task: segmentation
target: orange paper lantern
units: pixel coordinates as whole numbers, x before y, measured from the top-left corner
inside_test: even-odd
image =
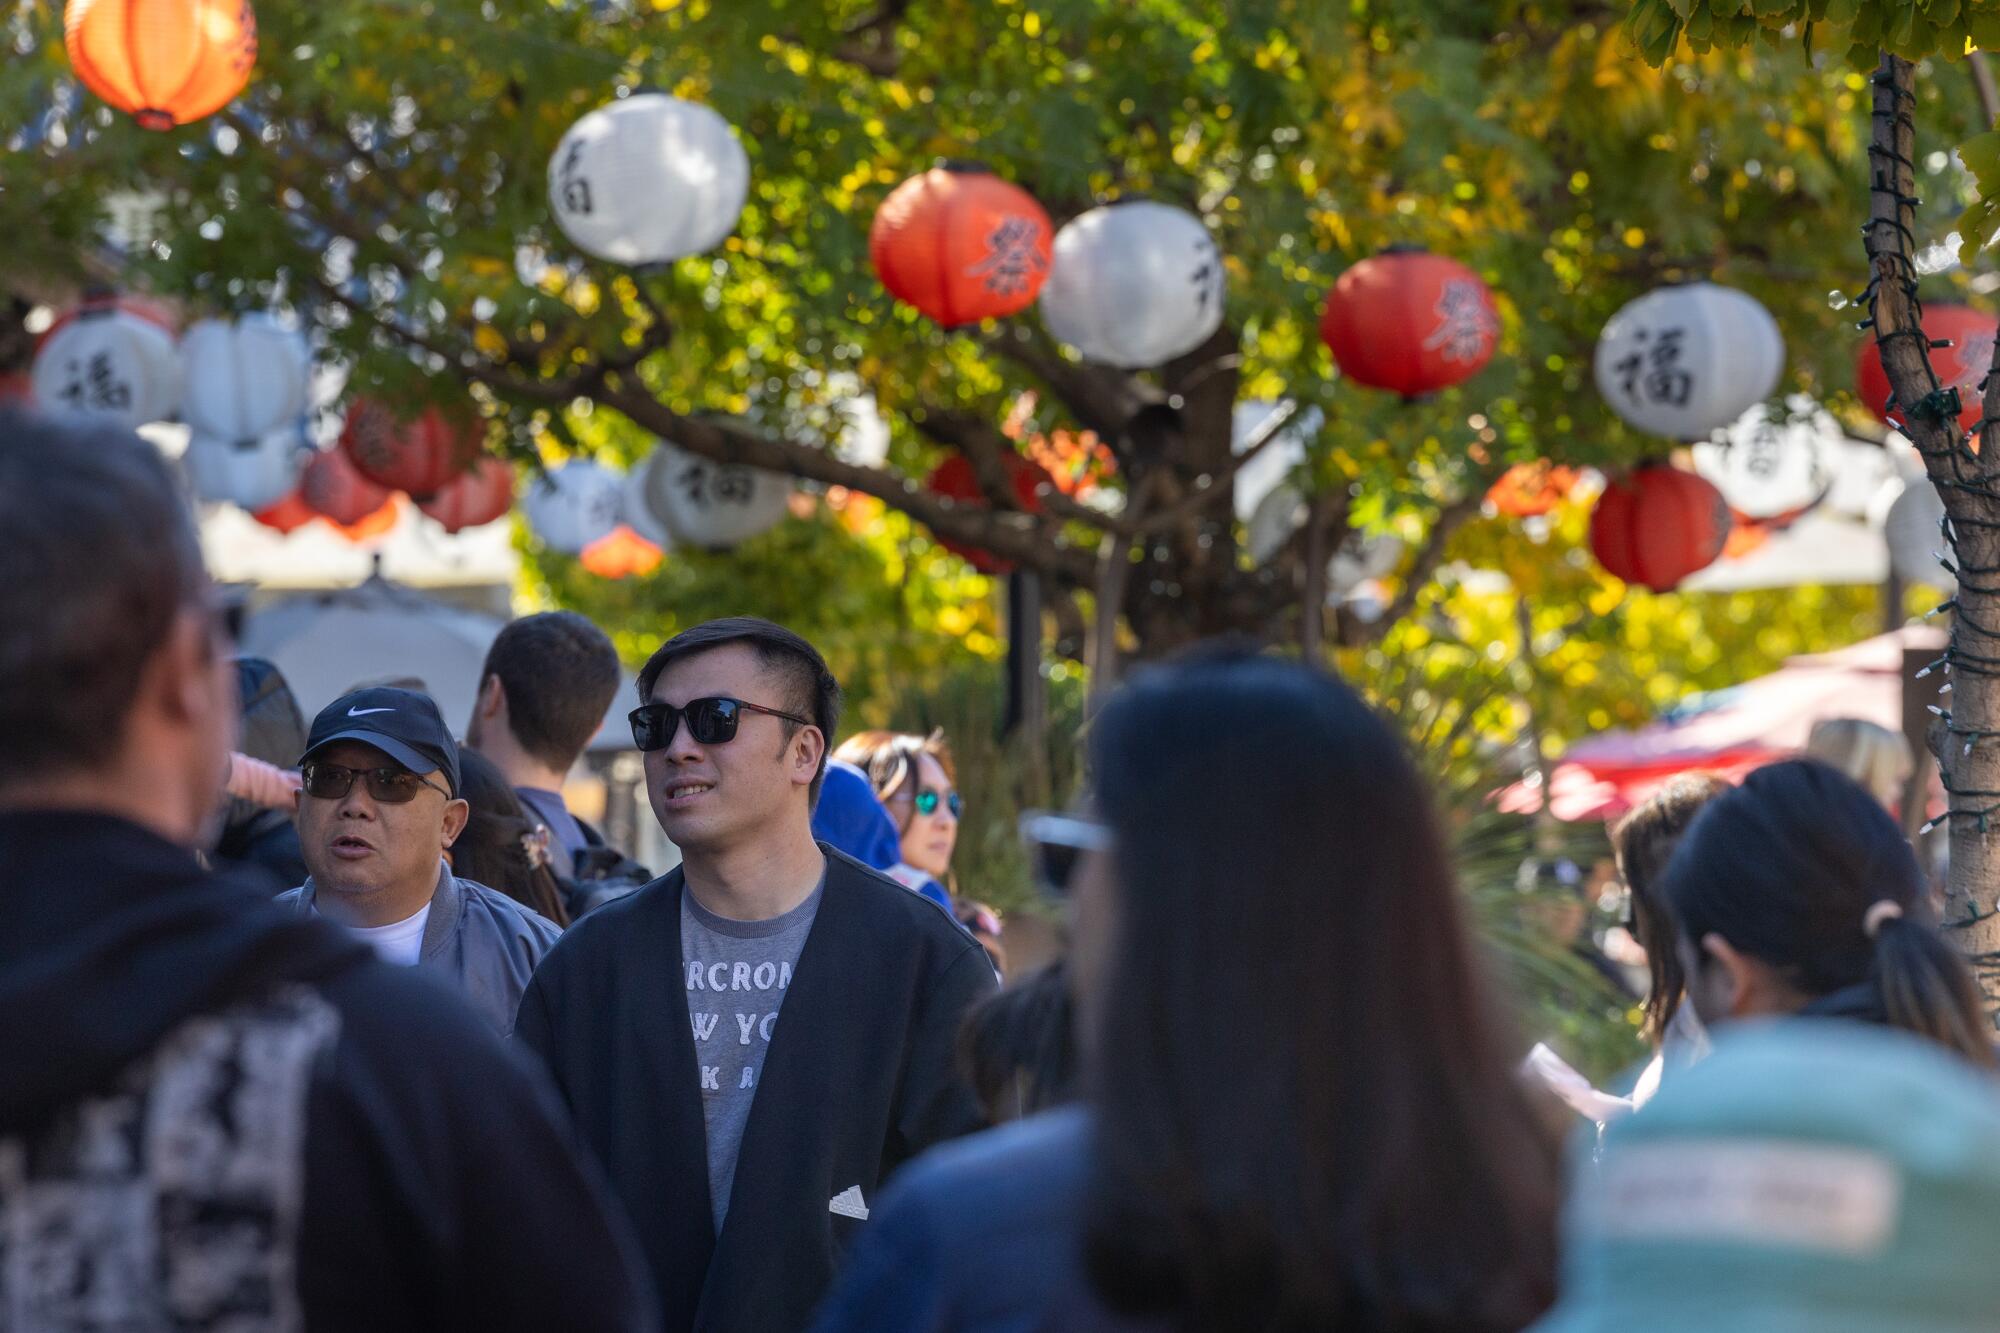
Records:
[[[1320,324],[1321,335],[1343,374],[1359,383],[1414,399],[1462,382],[1486,366],[1493,353],[1501,326],[1490,290],[1475,272],[1454,260],[1416,248],[1394,247],[1346,269],[1329,292]]]
[[[318,452],[308,463],[301,476],[299,493],[312,509],[339,527],[358,524],[376,514],[390,498],[390,492],[361,475],[345,452],[335,449]]]
[[[1609,482],[1592,515],[1589,536],[1593,554],[1608,572],[1628,583],[1637,583],[1659,593],[1669,591],[1685,578],[1714,562],[1725,548],[1732,526],[1731,514],[1720,492],[1704,479],[1662,464],[1643,465],[1624,478]]]
[[[962,455],[951,455],[935,468],[925,482],[926,488],[936,494],[970,506],[985,507],[988,503],[969,460]],[[1054,484],[1050,476],[1041,466],[1021,456],[1010,454],[1003,460],[1017,506],[1023,512],[1033,514],[1041,511],[1039,487]],[[989,576],[1010,573],[1015,566],[982,549],[941,537],[935,537],[940,545],[967,560],[976,570]]]
[[[871,260],[882,282],[891,294],[949,329],[1015,313],[1035,301],[1050,268],[1052,227],[1045,211],[1029,193],[978,167],[945,165],[906,180],[885,199],[873,219],[869,241]]]
[[[431,497],[456,478],[468,473],[483,450],[484,427],[476,416],[427,408],[420,415],[405,419],[380,402],[362,398],[351,405],[338,443],[364,477],[388,489],[404,491],[420,501]]]
[[[288,534],[302,527],[321,515],[309,505],[298,491],[294,490],[276,503],[253,514],[256,521],[283,534]]]
[[[472,471],[463,473],[449,481],[433,496],[419,503],[419,509],[452,533],[495,521],[507,513],[513,502],[513,469],[503,460],[489,455],[480,459]]]
[[[1940,303],[1925,307],[1922,324],[1924,332],[1933,341],[1948,340],[1955,344],[1950,348],[1934,348],[1929,355],[1940,386],[1959,389],[1960,400],[1959,425],[1968,432],[1983,414],[1980,384],[1990,368],[1996,333],[1996,318],[1959,304]],[[1879,345],[1871,335],[1861,346],[1857,354],[1856,391],[1864,406],[1879,418],[1896,427],[1903,426],[1901,406],[1892,413],[1884,409],[1893,392],[1882,363]]]
[[[659,546],[645,539],[628,526],[621,524],[610,533],[585,548],[579,556],[579,563],[588,571],[597,576],[614,580],[649,574],[662,563],[664,552]]]
[[[391,493],[380,507],[355,522],[346,524],[329,522],[336,532],[352,543],[360,543],[389,533],[395,526],[399,519],[401,511],[401,498]]]
[[[1489,490],[1487,498],[1501,516],[1514,518],[1537,517],[1551,512],[1569,493],[1581,476],[1577,469],[1555,465],[1546,460],[1511,466]]]
[[[248,0],[69,0],[65,12],[65,46],[76,74],[92,91],[148,129],[165,130],[211,115],[229,103],[245,87],[258,53],[255,17]]]

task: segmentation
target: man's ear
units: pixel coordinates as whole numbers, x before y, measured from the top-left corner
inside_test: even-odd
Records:
[[[497,674],[489,674],[482,681],[475,705],[477,715],[482,718],[494,718],[502,711],[505,705],[504,686]]]
[[[826,749],[826,741],[822,732],[815,726],[801,727],[795,736],[791,750],[794,760],[794,780],[809,785],[820,770]]]
[[[469,819],[469,803],[463,799],[456,798],[449,801],[444,809],[442,828],[442,845],[447,848],[453,845],[462,833]]]

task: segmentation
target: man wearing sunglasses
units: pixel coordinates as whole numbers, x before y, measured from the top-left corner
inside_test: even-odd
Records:
[[[954,1041],[962,1013],[996,984],[983,952],[941,909],[814,839],[810,819],[838,715],[839,688],[818,652],[800,636],[763,620],[735,617],[694,627],[663,644],[637,677],[641,706],[630,715],[656,817],[684,855],[681,868],[578,922],[536,973],[523,1001],[516,1032],[548,1062],[586,1140],[598,1153],[636,1224],[662,1300],[662,1327],[779,1330],[803,1327],[888,1173],[935,1142],[981,1127],[980,1107],[954,1070]]]
[[[468,804],[458,796],[458,748],[431,698],[405,689],[379,687],[353,691],[324,708],[313,722],[301,764],[302,787],[297,795],[301,850],[311,877],[279,900],[300,914],[322,914],[349,927],[391,963],[422,967],[442,975],[503,1036],[511,1031],[520,998],[535,967],[561,934],[556,925],[496,890],[452,874],[445,855],[468,821]]]

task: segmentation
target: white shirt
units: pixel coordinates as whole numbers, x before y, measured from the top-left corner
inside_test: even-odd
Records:
[[[356,935],[372,946],[386,962],[413,967],[419,960],[423,935],[431,907],[427,901],[418,912],[405,920],[378,927],[347,927]]]

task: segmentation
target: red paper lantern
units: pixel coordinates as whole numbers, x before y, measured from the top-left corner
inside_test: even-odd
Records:
[[[873,220],[869,240],[871,260],[882,283],[891,294],[949,329],[1018,312],[1034,301],[1050,270],[1052,230],[1048,215],[1030,194],[980,168],[946,165],[905,180],[884,200]]]
[[[1961,403],[1959,419],[1961,429],[1969,431],[1982,415],[1982,394],[1979,386],[1991,365],[1996,329],[1996,318],[1959,304],[1937,304],[1924,308],[1923,331],[1933,342],[1949,339],[1954,347],[1932,349],[1931,363],[1942,387],[1958,387]],[[1856,391],[1867,410],[1897,428],[1904,424],[1900,405],[1893,414],[1884,410],[1892,392],[1876,340],[1870,335],[1857,351]]]
[[[480,459],[472,471],[461,474],[448,482],[432,497],[419,503],[419,509],[452,533],[495,521],[507,513],[513,502],[513,469],[501,458],[487,456]]]
[[[361,398],[351,406],[339,442],[364,477],[392,490],[402,490],[418,500],[428,499],[455,478],[468,472],[480,455],[484,444],[484,424],[470,413],[448,413],[431,406],[414,419],[402,419],[381,402]]]
[[[229,103],[246,85],[257,55],[256,23],[249,0],[68,0],[65,12],[65,46],[76,74],[92,91],[148,129],[165,130],[211,115]]]
[[[659,546],[647,540],[628,526],[621,524],[610,533],[585,548],[579,556],[579,562],[584,569],[597,576],[613,580],[652,573],[662,562],[665,553]]]
[[[1569,494],[1581,476],[1577,469],[1557,465],[1545,460],[1511,466],[1489,490],[1487,498],[1501,516],[1515,518],[1535,517],[1549,513]]]
[[[937,466],[925,481],[926,488],[935,494],[970,506],[987,507],[987,501],[969,460],[962,455],[952,455]],[[1055,484],[1048,473],[1037,464],[1018,455],[1009,454],[1003,462],[1020,511],[1032,514],[1041,512],[1040,486]],[[1014,566],[984,550],[937,536],[940,545],[965,559],[979,572],[989,575],[1010,573]]]
[[[253,514],[256,521],[283,534],[289,534],[321,516],[303,497],[299,491],[295,490],[276,503]]]
[[[353,523],[343,524],[329,521],[335,531],[350,542],[358,543],[388,534],[400,519],[402,500],[392,492],[380,507]]]
[[[1356,382],[1414,398],[1460,383],[1484,368],[1495,348],[1501,324],[1489,289],[1476,273],[1456,261],[1420,249],[1396,247],[1353,265],[1340,276],[1327,298],[1320,325],[1321,336],[1342,373]]]
[[[339,527],[357,524],[377,513],[391,497],[391,492],[362,475],[343,450],[323,450],[310,459],[301,476],[299,493],[309,507]]]
[[[1609,482],[1592,515],[1589,534],[1592,551],[1604,569],[1622,580],[1664,593],[1721,556],[1733,525],[1726,502],[1715,487],[1702,478],[1660,463],[1641,466],[1624,478]]]

